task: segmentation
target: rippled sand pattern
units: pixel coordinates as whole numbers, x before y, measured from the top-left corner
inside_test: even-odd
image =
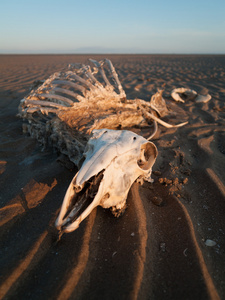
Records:
[[[164,95],[170,111],[176,113],[164,118],[166,122],[174,123],[190,121],[185,127],[168,129],[161,127],[154,141],[160,152],[153,170],[154,184],[146,183],[141,187],[135,182],[128,195],[128,208],[121,218],[115,219],[108,210],[97,207],[75,232],[63,235],[57,243],[54,222],[59,211],[63,197],[71,179],[76,171],[67,169],[57,161],[58,154],[50,149],[41,149],[36,141],[22,133],[22,121],[16,117],[19,101],[28,93],[34,81],[46,79],[49,75],[64,68],[69,63],[86,62],[89,56],[79,55],[0,55],[0,188],[0,229],[1,248],[0,263],[0,299],[168,299],[225,299],[225,123],[225,56],[109,55],[117,70],[128,99],[141,98],[148,101],[158,88],[164,87]],[[187,87],[203,94],[209,93],[212,97],[211,101],[205,104],[197,104],[193,101],[183,103],[174,103],[170,96],[171,90],[177,87]],[[206,246],[207,239],[215,242],[215,246]],[[101,60],[102,56],[93,55],[92,58]],[[148,131],[144,130],[139,134],[148,135]]]

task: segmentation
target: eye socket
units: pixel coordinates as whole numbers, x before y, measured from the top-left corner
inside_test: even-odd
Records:
[[[148,170],[151,168],[155,161],[157,154],[157,150],[156,146],[152,143],[149,142],[141,146],[140,158],[137,161],[138,166],[142,169],[144,170]]]

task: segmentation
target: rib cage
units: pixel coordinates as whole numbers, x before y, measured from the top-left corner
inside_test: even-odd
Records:
[[[86,143],[91,133],[95,129],[105,128],[112,129],[130,128],[134,126],[148,126],[148,122],[154,120],[166,126],[173,126],[162,121],[156,116],[165,104],[159,103],[158,110],[155,101],[151,103],[140,99],[128,100],[120,82],[117,74],[110,60],[106,59],[99,62],[91,59],[92,66],[81,64],[71,64],[64,70],[54,73],[37,88],[32,90],[28,96],[21,100],[19,108],[19,116],[28,121],[23,126],[25,132],[28,132],[44,146],[51,145],[55,147],[63,154],[67,155],[72,162],[77,166],[82,157]],[[152,108],[155,113],[151,114]],[[158,96],[162,98],[162,93]],[[182,124],[174,126],[181,126]]]

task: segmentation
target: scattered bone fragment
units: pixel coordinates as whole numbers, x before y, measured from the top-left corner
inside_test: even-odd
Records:
[[[185,88],[181,87],[183,88],[177,88],[172,90],[171,94],[172,98],[176,101],[179,101],[184,103],[186,99],[187,100],[191,100],[195,99],[196,95],[197,97],[197,92],[193,90]]]
[[[151,108],[157,112],[160,118],[168,114],[168,110],[166,104],[166,103],[162,95],[163,91],[164,90],[159,90],[151,97],[150,104]]]
[[[210,97],[212,96],[208,94],[206,95],[198,95],[195,100],[197,103],[206,103],[210,101],[212,97]]]
[[[206,103],[211,100],[211,96],[209,94],[203,95],[199,94],[195,91],[190,89],[185,88],[181,87],[183,88],[177,88],[172,90],[171,95],[174,100],[177,101],[184,103],[186,101],[191,100],[195,100],[196,103]]]

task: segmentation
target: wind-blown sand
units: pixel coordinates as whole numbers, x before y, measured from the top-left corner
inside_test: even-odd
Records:
[[[76,170],[70,170],[57,161],[57,154],[48,149],[42,151],[36,141],[22,133],[22,120],[16,117],[18,105],[21,99],[29,93],[32,83],[36,80],[46,79],[50,74],[63,68],[69,63],[86,62],[89,56],[75,55],[41,55],[37,56],[15,55],[0,55],[0,194],[1,206],[0,213],[1,239],[0,272],[0,297],[4,299],[183,299],[225,299],[225,56],[108,55],[114,64],[129,99],[140,98],[148,101],[158,88],[164,86],[164,95],[170,111],[176,110],[177,116],[163,118],[170,123],[189,122],[184,128],[166,129],[159,125],[159,132],[153,140],[160,152],[153,168],[154,184],[146,183],[141,187],[136,182],[130,190],[127,202],[128,207],[124,215],[116,220],[108,210],[98,208],[72,233],[63,235],[61,240],[57,244],[54,238],[54,222],[58,213],[66,190]],[[187,87],[195,90],[199,93],[209,93],[213,98],[206,104],[190,101],[183,104],[172,101],[170,94],[171,90],[177,87]],[[208,240],[216,242],[215,246],[207,246]],[[135,130],[141,134],[148,135],[146,131]],[[96,60],[104,56],[92,55]]]

